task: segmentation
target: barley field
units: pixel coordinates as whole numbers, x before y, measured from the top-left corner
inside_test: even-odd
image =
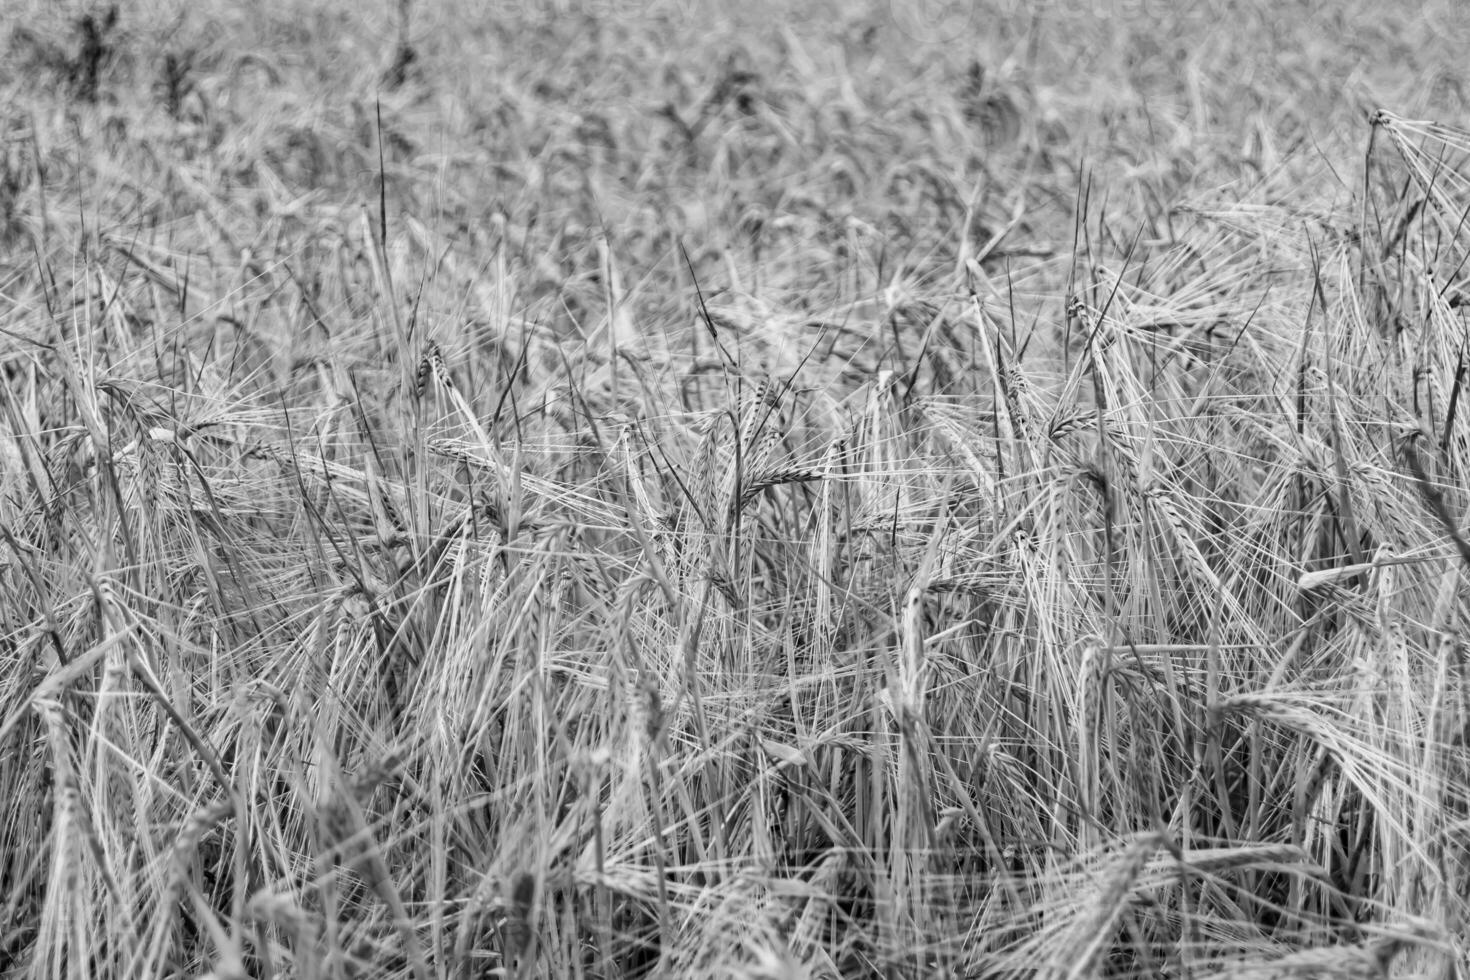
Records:
[[[1456,1],[750,0],[268,0],[237,6],[213,0],[0,0],[0,823],[0,977],[10,978],[1019,980],[1306,978],[1453,980],[1470,977],[1470,384],[1470,12]]]

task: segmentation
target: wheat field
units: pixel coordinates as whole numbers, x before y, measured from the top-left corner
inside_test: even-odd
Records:
[[[0,976],[20,978],[699,978],[985,980],[1464,977],[1470,974],[1470,540],[1470,220],[1470,15],[1456,3],[1092,0],[715,4],[701,0],[119,2],[0,0],[0,787]]]

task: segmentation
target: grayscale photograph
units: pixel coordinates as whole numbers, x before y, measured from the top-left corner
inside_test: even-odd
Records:
[[[1470,4],[1446,0],[0,0],[0,980],[1470,980],[1470,609]]]

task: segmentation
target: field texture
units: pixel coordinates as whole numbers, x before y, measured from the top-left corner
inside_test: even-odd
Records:
[[[251,4],[0,0],[0,978],[881,978],[895,980],[1465,978],[1470,967],[1470,542],[1470,134],[1470,13],[1461,4],[1118,0],[716,4],[698,0],[264,0]]]

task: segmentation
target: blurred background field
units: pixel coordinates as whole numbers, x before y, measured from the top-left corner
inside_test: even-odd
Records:
[[[1470,920],[1470,697],[1465,678],[1466,322],[1470,12],[1446,2],[709,3],[704,0],[581,0],[82,4],[0,1],[0,789],[0,975],[46,977],[1463,977]]]

